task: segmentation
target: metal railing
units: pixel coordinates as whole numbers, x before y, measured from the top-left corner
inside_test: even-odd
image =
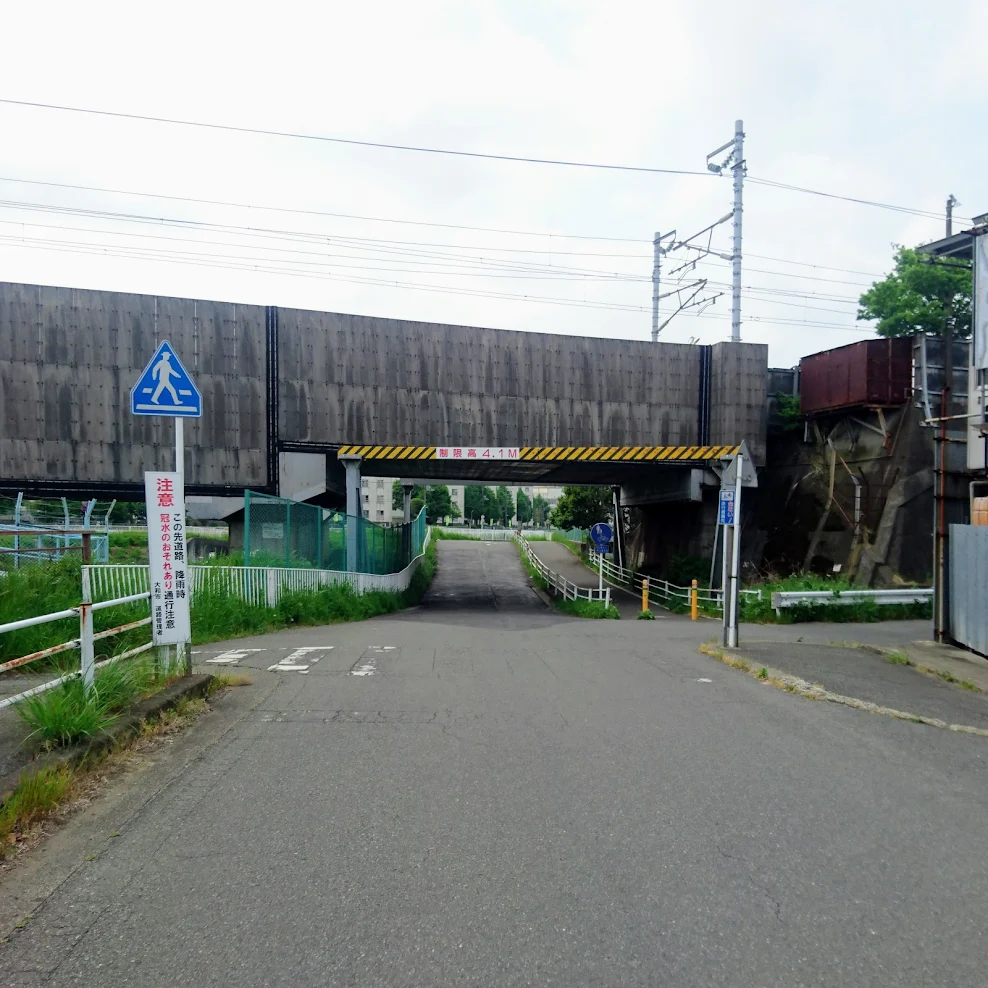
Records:
[[[675,584],[669,581],[639,573],[621,566],[609,559],[605,553],[602,564],[604,580],[642,598],[650,607],[653,600],[660,606],[668,608],[690,608],[693,588]],[[697,605],[716,611],[723,611],[723,591],[718,588],[696,587]],[[601,565],[600,555],[593,549],[589,549],[589,562],[595,569]],[[758,589],[740,591],[741,595],[762,599],[762,591]]]
[[[576,584],[552,570],[535,554],[527,540],[523,537],[515,534],[515,538],[522,547],[530,564],[550,588],[560,594],[566,599],[573,600],[602,601],[608,607],[611,603],[611,589],[607,585],[603,589],[583,587]]]
[[[190,575],[191,601],[195,600],[196,594],[203,591],[233,596],[255,606],[276,607],[284,593],[312,592],[326,586],[347,584],[358,594],[373,590],[401,591],[408,588],[412,576],[420,563],[431,534],[431,528],[426,534],[422,550],[401,572],[389,574],[352,573],[341,571],[281,567],[192,565],[187,568]],[[110,599],[117,596],[148,592],[148,566],[143,564],[110,564],[91,567],[92,588],[96,600]]]
[[[771,596],[771,604],[777,615],[785,608],[803,605],[849,605],[868,600],[877,605],[905,605],[932,601],[934,592],[932,588],[910,588],[902,589],[812,591],[783,591],[773,592]]]
[[[94,642],[152,623],[150,616],[96,633],[93,626],[93,615],[97,611],[111,607],[151,599],[148,590],[98,602],[92,602],[90,573],[93,567],[82,567],[82,592],[79,606],[39,616],[6,623],[0,626],[0,634],[12,632],[78,616],[79,622],[79,637],[0,664],[0,674],[75,648],[80,650],[80,665],[78,669],[0,701],[0,709],[49,690],[67,681],[81,677],[88,688],[92,687],[96,670],[115,662],[135,656],[154,647],[149,642],[97,663],[95,659]]]

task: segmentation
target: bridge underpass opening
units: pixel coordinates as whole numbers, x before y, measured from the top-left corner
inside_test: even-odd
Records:
[[[466,612],[476,611],[519,612],[535,613],[547,611],[547,605],[531,585],[515,542],[486,542],[479,540],[441,540],[437,544],[438,563],[436,573],[421,606],[431,611]]]

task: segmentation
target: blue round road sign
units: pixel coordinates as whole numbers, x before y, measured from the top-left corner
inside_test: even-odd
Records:
[[[610,525],[602,522],[594,524],[590,531],[591,540],[597,545],[607,545],[612,541],[613,533]]]

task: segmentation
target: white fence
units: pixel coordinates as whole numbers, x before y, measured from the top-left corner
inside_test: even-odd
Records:
[[[312,591],[325,586],[348,584],[357,594],[371,590],[402,591],[408,588],[414,573],[420,564],[432,530],[427,529],[423,552],[399,573],[385,574],[352,573],[340,571],[292,568],[194,565],[189,567],[192,601],[198,591],[207,590],[234,596],[248,603],[260,606],[275,607],[284,593]],[[129,565],[109,564],[90,567],[94,600],[102,600],[133,593],[148,593],[148,565]]]
[[[154,646],[149,642],[97,663],[94,654],[94,642],[129,630],[151,624],[151,616],[97,633],[93,630],[93,615],[95,611],[114,606],[150,600],[150,594],[146,591],[93,603],[91,599],[89,577],[90,567],[83,567],[81,601],[78,607],[0,625],[0,634],[78,616],[79,620],[79,637],[49,648],[0,664],[0,672],[5,672],[44,658],[74,649],[80,649],[80,668],[13,696],[0,700],[0,709],[49,690],[69,680],[81,677],[88,687],[92,687],[96,669],[149,650]]]
[[[149,650],[154,646],[149,642],[99,663],[94,662],[94,642],[122,632],[151,624],[151,616],[94,634],[92,613],[109,607],[150,600],[148,565],[107,565],[82,566],[81,603],[77,607],[0,625],[0,634],[74,617],[79,617],[80,629],[78,638],[0,664],[0,674],[72,649],[80,649],[80,668],[43,684],[0,701],[1,709],[80,676],[92,686],[95,669]],[[284,592],[312,591],[322,586],[346,583],[359,593],[369,590],[401,591],[407,589],[429,543],[431,530],[427,529],[422,552],[400,573],[382,575],[282,568],[246,567],[191,566],[191,596],[207,588],[235,596],[247,603],[274,608]]]
[[[904,605],[930,602],[933,597],[933,588],[911,588],[905,589],[853,590],[829,591],[788,591],[772,592],[771,603],[777,614],[781,614],[782,609],[802,605],[849,605],[863,601],[870,601],[878,605]]]
[[[560,574],[551,570],[535,554],[527,540],[517,535],[517,540],[522,547],[529,562],[548,586],[566,599],[575,600],[601,601],[609,606],[611,602],[611,592],[610,587],[606,586],[602,590],[595,588],[586,588],[573,583]]]
[[[644,581],[648,582],[646,602],[650,610],[653,600],[662,607],[690,608],[692,588],[678,585],[666,580],[647,576],[625,568],[608,559],[605,553],[603,560],[603,573],[605,581],[625,589],[641,597],[643,593]],[[723,591],[717,588],[696,587],[698,605],[715,610],[723,610]],[[600,554],[591,548],[589,555],[591,565],[595,568],[600,567]],[[757,590],[740,590],[741,594],[761,599],[763,591]]]

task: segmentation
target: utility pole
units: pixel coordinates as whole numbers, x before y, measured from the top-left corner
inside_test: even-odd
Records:
[[[653,241],[654,254],[652,280],[653,289],[652,306],[652,322],[651,339],[653,343],[658,342],[659,328],[659,302],[661,257],[660,234],[656,231]]]
[[[735,124],[733,175],[734,203],[733,207],[732,308],[731,342],[741,342],[741,298],[743,183],[745,164],[743,156],[743,144],[744,136],[742,120],[737,120]]]
[[[958,204],[958,201],[954,195],[950,194],[946,201],[946,236],[948,237],[952,236],[953,207]]]

